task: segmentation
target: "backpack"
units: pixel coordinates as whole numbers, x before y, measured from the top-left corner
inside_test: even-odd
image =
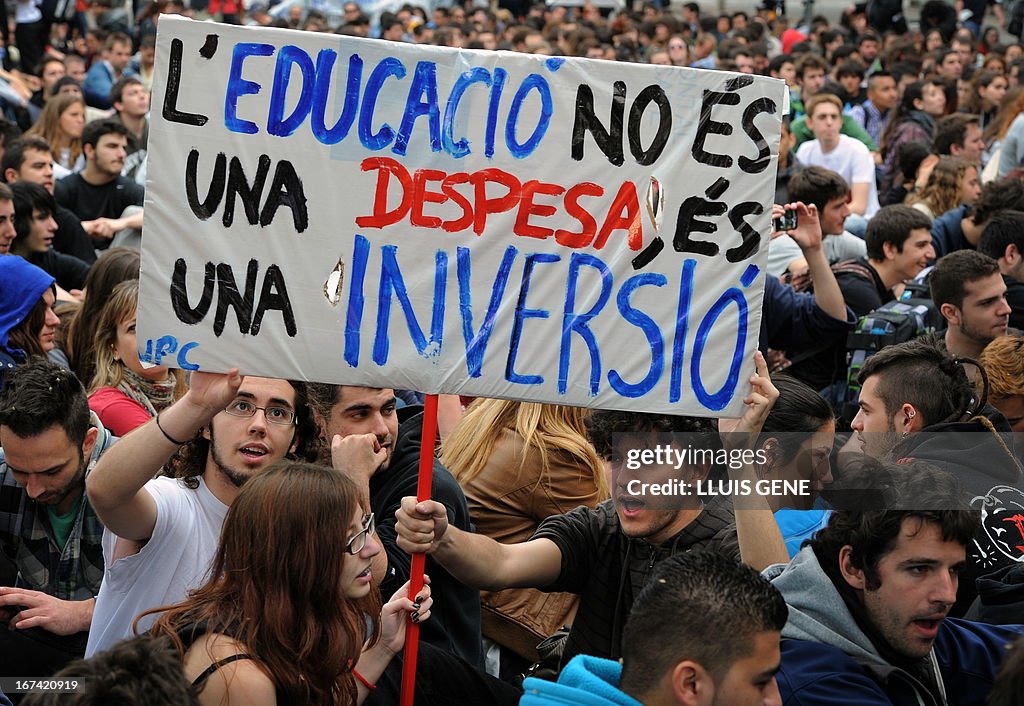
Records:
[[[842,418],[850,422],[856,413],[860,387],[857,377],[866,360],[885,347],[917,338],[934,332],[942,328],[944,320],[930,296],[927,284],[909,282],[899,300],[888,302],[860,318],[854,330],[847,336],[847,372],[845,385],[840,385],[832,400],[836,410]]]

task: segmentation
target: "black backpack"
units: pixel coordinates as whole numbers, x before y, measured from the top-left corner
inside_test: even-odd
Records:
[[[904,292],[899,300],[888,302],[858,319],[856,327],[847,337],[847,371],[845,389],[841,391],[841,399],[833,400],[841,417],[849,421],[856,415],[860,386],[857,377],[866,360],[885,347],[917,338],[940,330],[944,325],[944,320],[931,298],[927,284],[910,282],[906,284]]]

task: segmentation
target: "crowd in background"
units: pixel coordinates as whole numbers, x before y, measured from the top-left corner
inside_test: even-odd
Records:
[[[395,703],[401,680],[400,652],[408,623],[423,624],[416,703],[650,703],[722,704],[1024,704],[1022,643],[1004,659],[1024,620],[1024,334],[1024,2],[929,0],[912,11],[899,0],[850,5],[836,22],[777,3],[717,15],[695,3],[609,8],[521,2],[403,5],[368,13],[357,3],[167,0],[136,4],[17,0],[0,22],[0,490],[0,677],[79,677],[93,696],[31,694],[23,703]],[[150,104],[158,22],[168,12],[226,22],[484,51],[497,50],[763,75],[786,81],[790,111],[783,116],[774,192],[763,197],[774,218],[797,217],[771,229],[759,344],[741,420],[715,420],[442,395],[432,501],[415,502],[424,395],[416,392],[184,371],[141,363],[135,334],[146,179]],[[630,450],[671,440],[683,432],[725,451],[741,437],[760,460],[737,470],[713,465],[686,469],[693,481],[806,480],[811,492],[750,499],[692,498],[670,508],[627,490],[641,476],[623,462]],[[426,551],[428,583],[410,597],[410,554]],[[844,492],[875,490],[887,508],[849,506]]]

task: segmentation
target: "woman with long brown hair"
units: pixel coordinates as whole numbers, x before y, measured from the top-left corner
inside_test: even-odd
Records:
[[[50,145],[55,162],[68,171],[80,171],[84,166],[84,158],[82,150],[81,139],[86,120],[86,103],[80,95],[62,93],[49,98],[38,120],[25,134],[30,135],[38,135],[46,139]]]
[[[981,70],[968,82],[969,87],[967,100],[960,102],[958,106],[959,112],[979,114],[980,119],[980,125],[983,131],[995,120],[1008,87],[1008,82],[1003,73],[992,70]]]
[[[208,581],[181,603],[142,614],[161,613],[150,633],[170,637],[181,657],[186,677],[199,690],[199,704],[292,704],[337,706],[362,703],[394,655],[403,648],[406,620],[421,622],[429,617],[432,600],[426,585],[415,603],[407,598],[408,583],[381,608],[370,565],[373,557],[381,551],[363,494],[344,472],[310,464],[283,461],[249,479],[228,511]]]
[[[129,279],[139,280],[140,252],[130,248],[110,248],[91,268],[85,282],[83,302],[69,324],[65,339],[64,351],[76,376],[86,385],[93,379],[95,370],[94,328],[103,307],[117,285]]]
[[[95,330],[93,346],[95,353],[95,373],[88,386],[90,409],[95,412],[104,426],[118,436],[123,436],[143,424],[184,395],[187,388],[184,370],[170,370],[164,365],[142,366],[137,353],[136,320],[139,284],[138,280],[128,280],[117,286],[101,311]]]
[[[941,156],[931,172],[924,188],[909,195],[905,203],[921,211],[931,219],[935,218],[963,204],[973,205],[980,196],[981,188],[977,167],[959,157]]]
[[[906,87],[902,98],[882,137],[880,148],[883,156],[883,175],[878,186],[878,193],[883,194],[888,193],[892,185],[904,182],[913,175],[903,175],[900,170],[897,158],[900,145],[914,141],[922,141],[930,144],[935,131],[935,121],[945,113],[946,99],[942,83],[936,80],[923,80],[911,83]]]
[[[581,505],[593,507],[610,495],[604,466],[585,434],[586,409],[565,406],[480,398],[472,403],[462,418],[441,445],[441,460],[461,484],[477,531],[505,544],[527,541],[546,517],[567,512]],[[538,659],[536,645],[563,625],[572,622],[578,599],[571,594],[551,594],[532,589],[516,589],[481,593],[483,635],[502,648],[500,675],[514,673]]]

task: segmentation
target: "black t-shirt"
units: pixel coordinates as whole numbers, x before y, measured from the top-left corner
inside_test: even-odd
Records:
[[[696,549],[704,549],[723,553],[740,562],[740,556],[731,503],[724,498],[715,498],[706,503],[703,511],[673,539],[656,547],[641,539],[629,539],[621,530],[612,499],[593,509],[583,506],[563,515],[556,515],[543,521],[531,539],[547,538],[557,545],[562,556],[561,571],[555,582],[540,589],[549,592],[569,592],[579,595],[581,599],[561,660],[563,667],[576,653],[614,659],[620,656],[621,633],[636,596],[646,583],[656,564],[669,556]]]
[[[59,228],[55,231],[52,245],[55,250],[66,255],[75,257],[89,265],[96,261],[95,247],[92,239],[82,228],[80,219],[71,211],[58,205],[57,211],[53,216]]]
[[[82,221],[88,221],[100,218],[120,218],[128,206],[142,206],[144,201],[144,188],[140,185],[124,176],[118,176],[115,180],[100,186],[89,184],[80,173],[74,173],[56,182],[54,195],[58,204],[70,210]],[[97,241],[96,246],[102,250],[109,246],[109,239],[101,242]]]
[[[83,289],[90,266],[75,257],[57,252],[54,248],[44,253],[40,253],[27,258],[30,262],[54,277],[58,286],[66,290]]]

